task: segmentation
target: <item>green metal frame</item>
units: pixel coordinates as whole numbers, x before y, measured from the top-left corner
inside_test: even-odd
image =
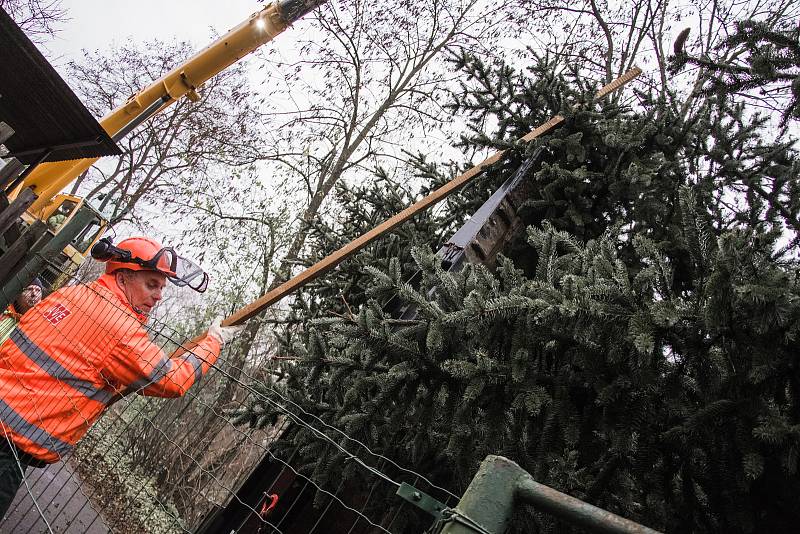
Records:
[[[531,475],[514,462],[503,457],[490,455],[484,461],[455,509],[445,510],[432,529],[432,534],[503,534],[509,526],[516,503],[529,503],[539,511],[553,515],[572,525],[584,528],[589,531],[613,534],[660,534],[654,530],[587,503],[534,481]]]
[[[396,493],[396,495],[402,498],[431,515],[437,520],[441,519],[443,511],[447,509],[446,505],[427,494],[404,482],[400,486]]]
[[[63,250],[85,227],[95,215],[91,209],[82,208],[65,224],[55,236],[51,237],[47,234],[39,239],[50,239],[45,243],[36,242],[32,247],[24,264],[17,272],[0,290],[0,310],[4,310],[33,280],[42,270],[48,261],[57,257]]]

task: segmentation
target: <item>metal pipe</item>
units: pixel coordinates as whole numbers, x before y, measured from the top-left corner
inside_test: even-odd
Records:
[[[611,534],[659,534],[657,531],[627,519],[536,482],[528,474],[517,482],[516,491],[517,498],[532,505],[539,511],[553,515],[573,525],[585,528],[590,531]]]
[[[491,455],[485,458],[451,516],[446,519],[441,534],[482,534],[486,532],[493,534],[503,534],[507,529],[513,514],[516,488],[520,477],[528,474],[515,463],[503,457]]]
[[[154,102],[131,121],[112,137],[113,142],[117,142],[124,138],[129,133],[143,122],[151,117],[155,114],[170,100],[169,96],[165,95],[161,99]]]
[[[455,509],[442,520],[441,534],[502,534],[508,528],[516,505],[521,502],[529,503],[539,511],[553,515],[566,522],[593,532],[613,534],[661,534],[654,530],[592,505],[534,481],[531,475],[514,462],[504,457],[491,455],[486,457]]]

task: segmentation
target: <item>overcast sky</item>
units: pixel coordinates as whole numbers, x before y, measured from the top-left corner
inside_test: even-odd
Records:
[[[136,2],[113,0],[63,0],[62,5],[67,11],[68,21],[61,25],[58,34],[43,47],[43,51],[50,61],[56,65],[63,74],[63,65],[68,61],[82,57],[81,50],[107,49],[113,45],[122,43],[129,39],[144,41],[156,38],[163,40],[187,40],[199,49],[210,43],[215,34],[223,34],[247,18],[250,14],[263,8],[264,3],[253,0],[227,0],[223,2],[208,0],[140,0]]]
[[[95,50],[106,51],[129,40],[142,42],[158,39],[164,41],[188,41],[197,52],[248,18],[253,13],[263,9],[266,3],[255,0],[228,0],[224,2],[208,0],[141,0],[134,2],[115,0],[62,0],[61,5],[66,11],[67,20],[56,26],[57,34],[38,47],[69,84],[66,66],[69,61],[80,60],[84,57],[83,50]],[[120,235],[139,233],[121,224],[116,229]],[[280,52],[293,51],[293,45],[285,40]],[[305,32],[301,23],[297,23],[289,32]],[[169,233],[166,227],[155,236],[160,238]],[[266,46],[279,47],[280,38]],[[140,211],[145,211],[149,208],[143,205]],[[175,65],[179,63],[181,58],[176,58]]]

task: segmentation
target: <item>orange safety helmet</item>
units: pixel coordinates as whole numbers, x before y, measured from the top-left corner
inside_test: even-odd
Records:
[[[137,258],[145,262],[152,260],[159,256],[155,265],[155,268],[142,265],[138,263],[111,260],[107,262],[105,272],[109,274],[121,269],[129,269],[133,271],[142,271],[147,270],[159,272],[169,277],[175,277],[176,275],[171,265],[170,254],[165,254],[161,251],[172,250],[166,249],[156,240],[146,237],[132,237],[123,240],[115,247],[131,252],[131,258]]]
[[[110,274],[120,269],[128,269],[136,271],[153,271],[161,273],[167,276],[169,281],[180,287],[187,286],[196,291],[202,293],[206,290],[209,281],[209,277],[200,266],[188,259],[177,254],[173,247],[163,247],[159,242],[147,237],[134,237],[126,239],[115,246],[109,236],[99,240],[91,249],[91,256],[98,261],[106,262],[106,273]]]

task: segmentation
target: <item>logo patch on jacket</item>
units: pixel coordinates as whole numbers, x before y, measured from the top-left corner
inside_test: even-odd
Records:
[[[47,310],[44,314],[45,319],[49,321],[51,324],[56,325],[69,315],[71,314],[71,311],[61,303],[55,303],[51,308]]]

